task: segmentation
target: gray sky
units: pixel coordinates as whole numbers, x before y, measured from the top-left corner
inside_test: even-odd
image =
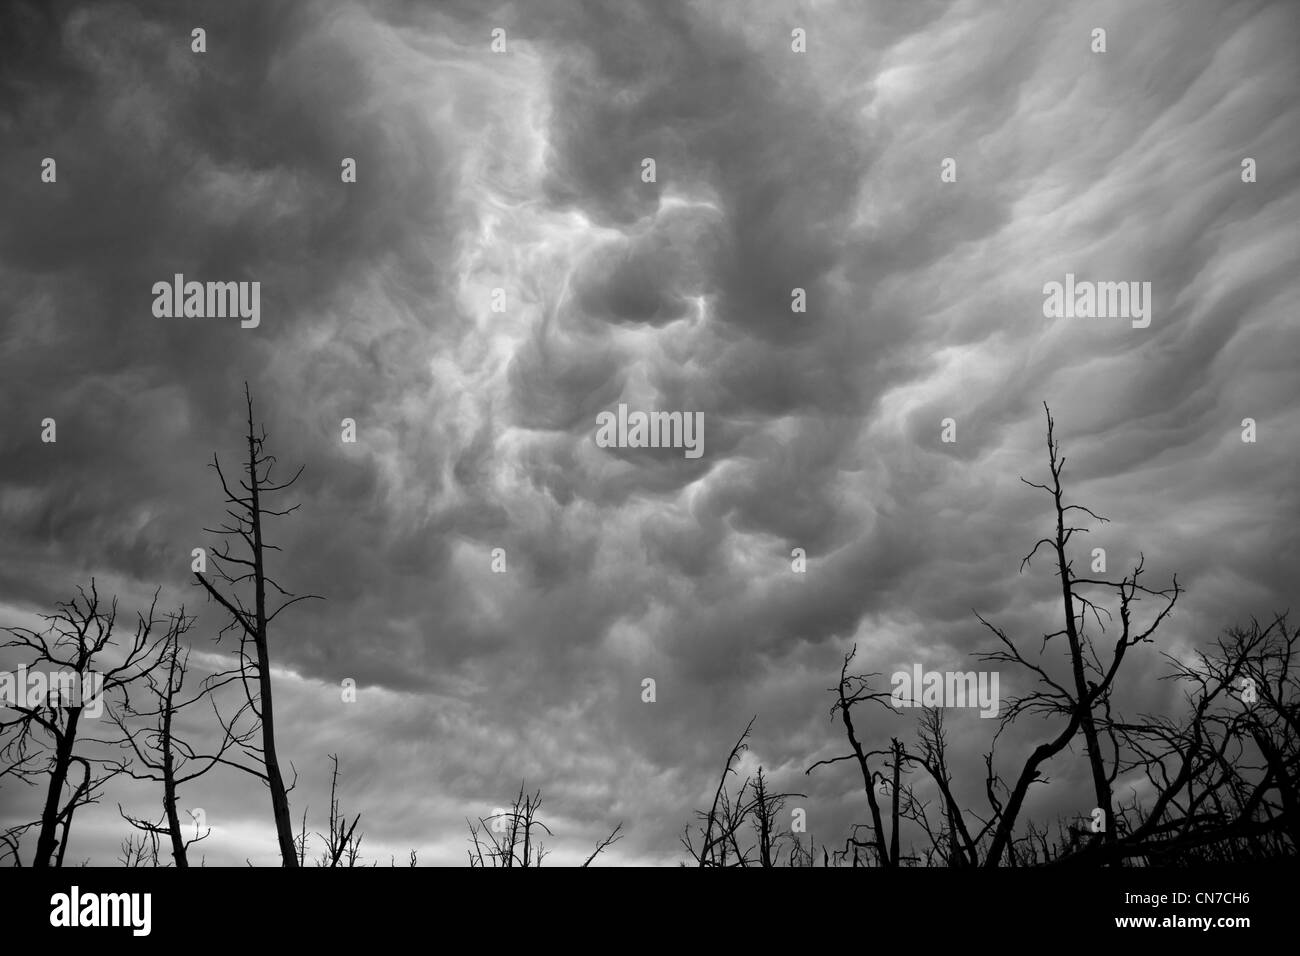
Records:
[[[746,769],[762,764],[782,789],[803,791],[813,836],[837,843],[867,814],[852,765],[802,772],[844,746],[827,712],[842,653],[856,642],[863,670],[966,669],[988,644],[973,609],[1030,643],[1059,626],[1049,566],[1017,567],[1051,520],[1047,499],[1016,480],[1046,476],[1042,401],[1055,411],[1072,498],[1111,518],[1078,551],[1105,546],[1113,574],[1145,555],[1150,584],[1187,587],[1159,642],[1131,659],[1117,701],[1133,711],[1162,709],[1174,698],[1159,653],[1182,656],[1229,624],[1287,608],[1297,573],[1297,301],[1300,297],[1300,7],[1288,2],[944,2],[465,3],[7,4],[0,35],[0,624],[28,623],[93,575],[132,611],[160,584],[163,604],[200,612],[195,645],[206,654],[223,618],[189,583],[190,553],[222,512],[211,456],[237,462],[245,379],[283,464],[305,464],[297,514],[276,524],[273,572],[287,587],[328,597],[285,613],[272,635],[281,757],[301,774],[292,809],[323,829],[330,753],[341,757],[344,807],[362,813],[363,855],[462,863],[465,822],[509,801],[522,779],[543,790],[556,864],[577,861],[620,819],[628,833],[608,862],[676,863],[680,830],[710,797],[726,750],[752,714],[759,715]],[[208,863],[275,862],[268,799],[247,777],[214,773],[180,797],[208,814]],[[151,286],[180,272],[188,279],[260,281],[262,323],[153,317]],[[704,413],[704,453],[596,447],[596,415],[619,405]],[[1065,278],[1152,283],[1150,328],[1119,318],[1044,318],[1043,285]],[[115,803],[148,813],[156,794],[126,786],[77,819],[70,857],[111,863],[124,830]],[[1030,805],[1040,817],[1086,813],[1085,767],[1077,755],[1057,760]],[[992,722],[954,713],[949,727],[961,792],[979,795]],[[1044,730],[1026,721],[998,744],[1007,775]],[[872,742],[912,733],[913,716],[868,721]],[[35,796],[5,787],[0,819],[24,817]],[[342,418],[357,420],[357,444],[340,442]],[[57,183],[40,182],[42,158],[57,159]],[[191,28],[207,29],[207,53],[191,52]],[[339,181],[343,157],[357,160],[357,183]],[[505,548],[508,572],[491,573],[491,549]],[[45,417],[57,419],[57,444],[40,442]],[[807,574],[791,572],[792,548],[807,551]],[[360,686],[356,704],[339,700],[345,677]],[[656,159],[657,183],[641,182],[642,158]],[[807,290],[807,313],[791,313],[794,287]],[[642,678],[657,680],[657,702],[641,702]],[[1093,28],[1107,29],[1107,52],[1091,52]],[[807,53],[791,51],[793,28],[807,30]],[[1258,441],[1240,441],[1245,417],[1257,420]],[[1244,157],[1256,160],[1258,182],[1242,183]],[[489,50],[495,27],[506,30],[507,52]]]

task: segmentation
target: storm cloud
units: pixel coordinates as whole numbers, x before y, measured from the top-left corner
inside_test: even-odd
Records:
[[[556,862],[579,862],[618,820],[628,837],[606,852],[613,863],[675,863],[692,809],[707,802],[729,745],[757,713],[752,752],[781,789],[803,792],[813,835],[835,844],[864,813],[849,765],[803,772],[843,748],[827,691],[852,645],[864,670],[967,669],[990,642],[975,610],[1032,644],[1057,626],[1059,587],[1047,563],[1019,564],[1051,522],[1050,500],[1019,481],[1047,474],[1043,402],[1053,408],[1071,497],[1101,514],[1076,559],[1104,546],[1111,563],[1187,589],[1156,645],[1130,661],[1117,704],[1151,710],[1176,704],[1159,652],[1181,655],[1233,623],[1287,609],[1297,576],[1300,242],[1300,10],[1292,3],[780,2],[248,3],[10,3],[0,38],[0,624],[28,623],[93,575],[135,609],[161,585],[163,603],[201,614],[194,644],[210,655],[224,616],[191,585],[190,556],[223,510],[211,456],[238,461],[246,380],[282,467],[305,465],[294,515],[275,521],[273,571],[286,587],[326,597],[288,611],[273,633],[281,759],[301,775],[292,806],[325,813],[330,752],[340,755],[346,807],[362,813],[368,855],[463,863],[465,822],[508,802],[523,780],[544,791]],[[236,775],[212,774],[181,802],[206,809],[208,863],[275,862],[275,842],[264,794]],[[595,445],[596,416],[619,406],[703,413],[706,454]],[[179,272],[192,279],[261,282],[261,322],[153,316],[151,286]],[[1043,316],[1043,286],[1065,277],[1152,283],[1152,322]],[[146,813],[157,795],[126,784],[74,827],[70,856],[111,863],[121,832],[117,800]],[[951,722],[959,789],[981,795],[989,727],[972,714]],[[1063,814],[1086,784],[1082,760],[1061,758],[1033,809]],[[998,744],[1008,764],[1037,740],[1038,728],[1014,726]],[[0,821],[28,816],[31,794],[2,788]],[[907,711],[864,728],[878,744],[914,725]],[[192,28],[206,29],[207,53],[191,52]],[[356,444],[340,441],[342,419],[356,420]],[[41,182],[43,158],[57,160],[57,182]],[[57,443],[41,442],[43,419],[57,420]],[[792,29],[806,30],[807,53],[791,50]]]

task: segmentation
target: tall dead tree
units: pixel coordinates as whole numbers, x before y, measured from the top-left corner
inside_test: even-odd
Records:
[[[15,699],[0,706],[0,711],[12,711],[16,716],[0,718],[0,756],[8,765],[7,773],[30,784],[45,779],[46,791],[35,848],[31,866],[39,868],[62,865],[76,808],[97,801],[105,784],[122,770],[107,766],[104,758],[82,751],[78,745],[107,743],[83,734],[83,719],[97,717],[111,695],[129,698],[130,689],[160,665],[162,638],[155,635],[157,591],[146,615],[138,614],[133,638],[124,643],[117,642],[117,599],[103,605],[93,577],[88,591],[78,586],[78,596],[61,604],[53,615],[42,616],[46,625],[41,631],[20,627],[5,628],[11,639],[2,646],[31,654],[25,665],[30,672],[49,667],[50,690],[42,700]],[[16,833],[8,831],[6,843],[17,861]]]
[[[277,459],[265,451],[266,431],[255,426],[252,399],[246,383],[247,424],[244,475],[237,484],[242,493],[232,490],[215,454],[212,464],[221,482],[230,522],[206,531],[223,537],[224,550],[210,553],[214,576],[228,588],[225,594],[202,573],[195,571],[197,582],[232,616],[221,635],[233,630],[238,636],[239,669],[246,702],[261,727],[261,747],[244,746],[261,764],[261,770],[239,765],[264,781],[269,789],[282,864],[286,867],[299,866],[287,794],[294,784],[286,788],[276,749],[268,628],[289,605],[320,596],[308,594],[295,596],[280,586],[266,571],[266,552],[281,550],[265,541],[265,518],[285,516],[297,510],[298,504],[281,510],[268,507],[265,498],[291,487],[302,473],[302,467],[287,481],[278,484],[270,477]],[[252,586],[251,607],[240,596],[240,589]],[[231,541],[241,546],[241,557],[231,553]],[[274,610],[268,605],[278,601]],[[272,588],[278,597],[268,594]]]
[[[1063,750],[1082,731],[1096,806],[1104,812],[1100,843],[1115,839],[1117,827],[1110,789],[1119,771],[1118,753],[1113,755],[1108,768],[1098,729],[1098,712],[1105,713],[1121,666],[1130,648],[1148,642],[1176,605],[1181,590],[1175,575],[1169,588],[1154,591],[1139,583],[1145,567],[1141,556],[1134,570],[1120,580],[1081,577],[1074,572],[1068,549],[1074,535],[1089,531],[1072,523],[1076,512],[1106,522],[1086,506],[1065,502],[1061,479],[1065,463],[1054,435],[1054,418],[1045,403],[1050,484],[1020,481],[1051,495],[1054,509],[1054,534],[1038,540],[1020,564],[1023,571],[1044,544],[1052,550],[1061,592],[1063,627],[1042,636],[1039,658],[1052,641],[1064,637],[1068,679],[1058,680],[1046,664],[1029,660],[1005,632],[976,613],[982,624],[997,637],[1003,649],[981,656],[986,661],[1019,665],[1037,676],[1039,690],[1012,701],[1001,719],[1004,727],[1026,713],[1067,720],[1060,732],[1031,751],[1003,807],[994,795],[992,782],[988,789],[997,820],[984,866],[998,866],[1012,839],[1018,816],[1030,786],[1040,778],[1040,767]],[[1134,603],[1152,597],[1163,604],[1144,627],[1137,622]],[[1108,661],[1096,648],[1109,623],[1115,630]],[[1097,596],[1099,591],[1113,591],[1118,600],[1118,622]],[[1088,621],[1099,635],[1095,640]]]
[[[850,844],[873,851],[879,866],[899,866],[899,828],[902,820],[913,820],[932,841],[927,855],[957,866],[1017,864],[1016,828],[1029,788],[1042,779],[1041,768],[1083,735],[1095,804],[1105,823],[1089,843],[1107,843],[1117,839],[1121,828],[1110,791],[1123,765],[1110,707],[1117,676],[1129,650],[1150,640],[1172,610],[1181,591],[1176,578],[1168,589],[1154,590],[1143,585],[1144,560],[1120,580],[1086,577],[1076,573],[1069,553],[1073,537],[1089,530],[1075,523],[1080,516],[1106,521],[1085,506],[1067,502],[1062,483],[1064,464],[1050,411],[1045,404],[1050,483],[1023,482],[1052,496],[1054,531],[1038,541],[1021,563],[1022,572],[1044,545],[1052,551],[1061,594],[1062,627],[1043,635],[1036,656],[1022,650],[1022,644],[975,612],[980,622],[997,637],[1000,649],[978,656],[985,661],[1011,665],[1033,676],[1035,683],[1030,693],[1011,699],[1002,709],[999,733],[1026,714],[1050,722],[1054,733],[1028,753],[1014,782],[1009,787],[995,770],[993,750],[985,754],[985,790],[991,813],[975,833],[956,797],[946,758],[942,721],[936,714],[922,717],[919,754],[909,751],[896,739],[888,750],[866,750],[851,715],[857,705],[875,703],[887,707],[891,694],[871,687],[876,674],[852,675],[847,672],[852,653],[845,657],[831,715],[840,714],[852,753],[813,763],[808,772],[821,765],[852,759],[858,764],[871,817],[869,824],[855,826]],[[925,769],[940,793],[943,826],[935,832],[925,815],[925,807],[898,778],[905,768],[913,764]],[[893,828],[887,845],[884,816],[874,788],[882,773],[870,761],[881,756],[892,773],[889,814]],[[1136,605],[1144,599],[1154,600],[1158,609],[1140,624]],[[869,842],[856,839],[858,828],[869,831]],[[1104,605],[1107,592],[1115,603],[1115,614]],[[1110,744],[1110,753],[1103,752],[1103,734]]]

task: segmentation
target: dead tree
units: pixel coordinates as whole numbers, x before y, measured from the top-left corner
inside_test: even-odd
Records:
[[[501,810],[487,817],[479,817],[477,823],[467,821],[470,847],[467,853],[471,868],[540,867],[549,850],[541,843],[541,833],[552,836],[552,831],[538,816],[542,800],[539,790],[529,794],[523,783],[510,808]],[[580,867],[588,867],[600,853],[622,838],[622,822],[596,846]],[[411,865],[415,866],[415,856],[412,850]]]
[[[155,636],[157,591],[146,616],[138,614],[133,638],[121,646],[115,638],[117,623],[116,597],[104,608],[92,577],[89,592],[78,586],[78,596],[61,604],[53,615],[42,616],[47,625],[40,631],[19,627],[5,628],[11,638],[2,646],[30,653],[26,666],[33,670],[46,666],[52,669],[51,680],[60,684],[42,701],[15,700],[2,708],[17,714],[0,720],[0,756],[9,765],[6,772],[30,784],[45,776],[46,794],[39,825],[32,867],[62,866],[75,809],[97,801],[105,784],[121,771],[107,766],[103,758],[82,752],[77,745],[108,743],[82,734],[82,719],[99,715],[85,710],[88,702],[96,709],[104,707],[110,696],[129,698],[129,690],[159,665],[162,638]],[[5,839],[17,861],[16,835],[11,829]]]
[[[785,805],[786,795],[769,792],[762,767],[759,766],[753,788],[754,795],[753,806],[753,825],[758,842],[757,846],[758,862],[760,867],[773,867],[780,854],[780,846],[783,836],[779,828],[778,815]]]
[[[988,823],[973,836],[970,831],[964,814],[953,793],[952,780],[947,761],[943,713],[941,709],[926,708],[922,714],[920,724],[920,754],[914,758],[927,772],[938,788],[942,801],[942,815],[944,826],[944,838],[938,853],[949,867],[977,866],[979,862],[978,845],[989,828]]]
[[[1103,704],[1110,689],[1110,681],[1102,688],[1089,677],[1101,678],[1117,670],[1128,648],[1147,639],[1176,603],[1179,590],[1175,576],[1172,590],[1159,592],[1160,597],[1168,597],[1168,603],[1156,620],[1144,633],[1134,636],[1130,633],[1130,604],[1139,593],[1157,594],[1137,585],[1142,570],[1141,561],[1131,577],[1118,582],[1081,578],[1074,573],[1067,551],[1072,535],[1089,530],[1072,524],[1072,512],[1078,512],[1101,522],[1108,521],[1083,505],[1064,503],[1061,476],[1065,463],[1054,435],[1054,421],[1048,406],[1044,403],[1047,420],[1047,442],[1051,484],[1020,481],[1051,495],[1054,507],[1055,529],[1053,537],[1040,539],[1022,562],[1022,569],[1029,564],[1040,547],[1045,544],[1052,550],[1061,591],[1064,628],[1044,637],[1044,643],[1062,636],[1066,638],[1070,668],[1070,683],[1085,743],[1096,804],[1104,812],[1103,841],[1115,838],[1115,821],[1110,791],[1115,775],[1106,766],[1094,711]],[[1087,616],[1090,611],[1098,628],[1103,631],[1102,615],[1112,616],[1083,593],[1089,586],[1116,590],[1120,595],[1122,629],[1108,668],[1103,668],[1087,632]]]
[[[869,842],[859,841],[854,833],[850,838],[851,842],[860,847],[874,851],[878,866],[889,867],[898,866],[896,850],[898,822],[896,815],[894,821],[895,836],[888,847],[885,841],[885,829],[876,790],[879,774],[870,767],[871,757],[882,755],[883,751],[866,752],[859,739],[853,720],[852,710],[857,704],[876,703],[888,708],[891,696],[888,692],[872,690],[871,680],[879,674],[852,675],[848,673],[849,665],[856,653],[856,645],[844,658],[837,687],[831,690],[836,694],[836,701],[830,712],[832,718],[839,713],[852,753],[818,761],[806,769],[805,774],[811,774],[817,767],[854,759],[859,769],[871,817]]]
[[[980,622],[997,637],[1000,649],[979,656],[985,661],[1012,665],[1035,677],[1035,688],[1004,706],[998,735],[1025,714],[1056,723],[1052,737],[1030,750],[1012,786],[1004,783],[995,768],[993,749],[985,754],[985,791],[992,814],[975,830],[956,798],[946,757],[941,717],[932,711],[922,718],[919,752],[911,752],[895,738],[887,750],[865,750],[852,718],[856,705],[872,703],[888,706],[889,694],[871,687],[875,674],[849,675],[850,654],[845,658],[831,715],[840,714],[852,752],[816,763],[807,770],[849,759],[858,764],[872,820],[855,828],[846,847],[870,849],[881,866],[899,866],[901,821],[912,820],[931,841],[925,856],[956,866],[995,866],[1022,861],[1016,847],[1016,827],[1029,788],[1041,779],[1041,768],[1082,734],[1096,806],[1102,811],[1104,825],[1090,843],[1114,842],[1123,830],[1110,793],[1123,764],[1109,708],[1117,676],[1130,648],[1147,643],[1172,610],[1181,591],[1175,577],[1170,588],[1155,591],[1143,585],[1144,560],[1119,581],[1075,574],[1069,551],[1073,537],[1088,530],[1075,523],[1080,515],[1106,521],[1087,507],[1066,501],[1061,480],[1065,462],[1054,434],[1054,420],[1045,405],[1050,483],[1022,482],[1050,494],[1055,511],[1052,535],[1040,539],[1021,563],[1022,572],[1045,544],[1052,551],[1061,594],[1062,627],[1044,635],[1036,659],[1001,629],[975,613]],[[937,832],[930,824],[923,804],[901,781],[901,774],[912,765],[923,767],[939,791],[942,826]],[[876,782],[889,780],[891,830],[887,844],[884,814],[876,795]],[[1160,607],[1142,623],[1138,622],[1137,604],[1153,598]],[[872,759],[883,758],[890,777],[873,768]],[[1106,592],[1118,603],[1114,614],[1104,606]],[[1045,658],[1046,650],[1060,646],[1065,645],[1059,657]],[[858,840],[858,829],[867,830],[869,840]],[[1109,754],[1104,751],[1103,735],[1111,746]],[[1108,637],[1109,651],[1100,649]]]
[[[159,830],[142,830],[138,836],[130,834],[121,842],[118,863],[126,868],[159,867]]]
[[[873,690],[872,681],[878,674],[849,675],[848,668],[856,653],[856,645],[844,658],[837,687],[832,689],[837,699],[830,712],[832,718],[839,713],[850,747],[850,753],[817,761],[804,772],[810,774],[819,767],[849,760],[855,761],[861,775],[871,819],[870,823],[853,825],[843,850],[835,851],[834,858],[847,862],[852,858],[852,866],[860,865],[859,850],[868,851],[879,867],[896,867],[919,860],[913,855],[904,857],[901,852],[901,837],[904,821],[915,823],[927,834],[933,837],[934,831],[926,811],[926,804],[917,797],[911,785],[902,778],[911,771],[910,765],[919,761],[897,737],[892,739],[887,749],[864,750],[853,717],[853,708],[860,704],[876,703],[890,709],[891,693]],[[873,769],[872,761],[881,757],[880,770]],[[878,796],[888,797],[888,807],[882,807]],[[886,843],[885,812],[889,819],[888,838]],[[866,831],[866,840],[859,837],[859,831]]]
[[[326,842],[326,848],[319,861],[318,866],[330,868],[337,868],[342,860],[347,868],[355,867],[359,852],[362,836],[355,833],[361,814],[356,814],[349,826],[347,819],[347,815],[341,811],[337,796],[337,787],[339,775],[337,755],[331,754],[329,758],[333,765],[331,781],[330,807],[328,821],[328,834],[317,834]]]
[[[261,747],[246,744],[242,749],[256,760],[260,768],[236,764],[265,782],[269,790],[282,863],[286,867],[299,866],[287,794],[294,784],[285,785],[276,748],[268,631],[270,625],[288,606],[319,595],[293,595],[280,586],[266,571],[266,553],[281,549],[264,541],[264,519],[292,514],[299,506],[278,510],[268,507],[264,498],[293,486],[303,469],[286,482],[274,483],[270,477],[277,459],[265,451],[266,431],[255,428],[251,396],[246,385],[247,425],[244,477],[237,482],[242,493],[232,490],[215,455],[211,464],[220,479],[230,522],[206,531],[223,537],[224,550],[211,553],[214,575],[229,591],[226,595],[202,573],[194,572],[198,583],[231,615],[231,621],[220,631],[223,636],[232,629],[238,635],[238,659],[244,696],[261,729]],[[240,597],[239,590],[250,584],[253,590],[251,607]],[[230,541],[236,541],[243,550],[243,557],[231,554]],[[272,610],[270,588],[279,595],[279,605]]]
[[[157,836],[166,835],[170,842],[173,860],[178,869],[188,867],[187,847],[205,838],[210,831],[187,840],[183,835],[178,806],[179,787],[202,776],[223,760],[228,750],[247,743],[254,729],[237,736],[217,717],[223,733],[215,753],[201,756],[180,736],[178,725],[185,710],[210,700],[217,689],[240,678],[238,670],[212,674],[193,695],[185,695],[185,682],[189,668],[189,649],[182,651],[180,639],[195,621],[182,610],[171,618],[162,648],[160,666],[145,676],[149,700],[146,706],[127,701],[110,715],[121,733],[120,746],[130,754],[115,766],[136,780],[149,780],[162,784],[162,818],[157,822],[136,817],[119,808],[120,815],[137,830]]]
[[[589,867],[598,855],[614,843],[622,839],[622,835],[620,832],[622,828],[622,824],[620,821],[615,827],[608,836],[607,836],[598,844],[590,855],[581,866],[583,868]]]
[[[747,741],[756,718],[752,718],[729,753],[709,810],[696,810],[696,816],[703,822],[697,826],[700,844],[697,848],[689,826],[680,839],[696,865],[703,867],[751,866],[774,866],[779,857],[780,843],[789,835],[778,830],[776,819],[786,800],[803,794],[770,792],[761,766],[755,778],[745,778],[734,795],[727,789],[728,778],[737,772],[734,765],[748,747]],[[746,821],[751,824],[757,843],[742,842]],[[799,851],[796,838],[793,853]]]
[[[1039,658],[1054,639],[1066,638],[1064,660],[1070,676],[1061,680],[1049,671],[1050,664],[1031,661],[1002,629],[975,613],[981,623],[999,639],[1002,649],[981,656],[982,660],[1020,666],[1036,676],[1038,689],[1011,702],[1002,715],[1002,729],[1024,714],[1066,721],[1057,734],[1031,751],[1003,805],[993,792],[998,778],[990,768],[989,797],[997,820],[983,866],[998,867],[1010,842],[1029,787],[1040,778],[1040,766],[1063,751],[1079,733],[1083,733],[1096,805],[1104,814],[1101,843],[1115,838],[1116,823],[1110,790],[1120,769],[1117,755],[1108,762],[1102,751],[1097,712],[1106,710],[1121,666],[1129,649],[1149,641],[1172,610],[1181,591],[1175,576],[1169,589],[1151,590],[1140,583],[1145,561],[1140,558],[1134,570],[1119,581],[1076,576],[1068,551],[1073,536],[1089,530],[1072,524],[1076,512],[1102,522],[1106,520],[1084,506],[1065,502],[1061,479],[1065,463],[1054,435],[1054,419],[1045,403],[1050,484],[1020,481],[1048,493],[1053,500],[1055,527],[1052,536],[1039,539],[1020,565],[1023,571],[1044,544],[1053,552],[1062,598],[1063,628],[1043,635]],[[1115,616],[1100,603],[1098,591],[1113,591],[1117,597],[1119,622],[1108,660],[1096,648]],[[1145,598],[1155,598],[1163,604],[1144,627],[1135,620],[1135,604]],[[1089,628],[1089,618],[1099,634],[1095,640]]]
[[[541,832],[551,836],[551,831],[537,816],[541,803],[540,790],[529,794],[522,783],[520,791],[510,808],[478,819],[478,824],[468,823],[472,847],[468,852],[471,867],[511,868],[511,867],[540,867],[547,852],[540,838]]]
[[[696,812],[705,822],[701,828],[702,844],[698,849],[693,846],[689,832],[683,835],[682,842],[698,866],[726,866],[728,846],[735,844],[735,831],[740,825],[726,789],[727,777],[736,772],[733,765],[748,746],[746,742],[750,734],[755,718],[751,719],[729,753],[709,810]],[[745,865],[746,857],[737,849],[737,865]],[[741,791],[737,798],[737,804],[742,800],[746,784],[742,784]]]

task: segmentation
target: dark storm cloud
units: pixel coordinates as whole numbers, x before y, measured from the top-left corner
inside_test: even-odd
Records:
[[[850,775],[803,768],[840,748],[826,691],[853,642],[863,670],[966,667],[989,643],[973,608],[1029,642],[1054,628],[1050,569],[1017,566],[1046,526],[1048,502],[1016,479],[1044,477],[1042,400],[1054,407],[1075,497],[1113,519],[1088,536],[1121,569],[1143,552],[1155,584],[1175,573],[1189,590],[1159,649],[1181,654],[1232,621],[1285,607],[1295,574],[1296,334],[1296,13],[1284,3],[1196,4],[1177,15],[1123,5],[553,3],[14,6],[0,56],[5,220],[0,227],[0,401],[7,415],[0,475],[0,611],[44,611],[93,572],[137,600],[161,583],[167,600],[200,607],[205,635],[223,622],[188,585],[189,552],[221,514],[211,453],[235,467],[247,379],[283,467],[305,463],[298,514],[277,523],[275,569],[287,587],[328,597],[286,614],[276,639],[283,749],[304,772],[303,801],[323,805],[324,754],[337,753],[377,854],[423,846],[428,861],[460,861],[462,821],[508,801],[522,777],[545,790],[564,857],[627,821],[615,858],[671,862],[691,807],[707,800],[722,756],[751,714],[759,713],[753,752],[783,788],[804,791],[817,837],[834,840],[858,815]],[[150,287],[172,276],[262,281],[262,326],[152,317]],[[1065,276],[1153,282],[1153,324],[1042,318],[1042,285]],[[618,405],[704,413],[704,453],[595,447],[596,414]],[[266,858],[265,808],[237,780],[213,779],[195,799],[221,824],[209,861]],[[1120,703],[1147,706],[1168,692],[1156,652],[1135,659]],[[953,750],[974,757],[988,745],[988,721],[953,717]],[[104,814],[87,830],[85,853],[113,855],[115,820]],[[1071,812],[1071,767],[1063,762],[1049,812]],[[1018,726],[998,744],[1007,761],[1037,738]],[[882,740],[908,727],[903,715],[867,725]],[[983,773],[977,759],[957,774],[978,795]],[[39,183],[42,157],[58,158],[58,185]],[[1256,446],[1237,440],[1245,416],[1261,422]],[[1109,28],[1109,52],[1089,52],[1092,27]],[[1241,184],[1239,161],[1257,158],[1261,182]],[[190,53],[189,30],[207,28],[209,53]],[[57,418],[58,445],[41,444],[38,422]],[[792,27],[808,29],[808,54],[790,53]],[[342,678],[359,682],[358,704],[339,703]],[[338,181],[343,156],[358,161],[357,184]],[[358,444],[339,442],[342,418],[357,419]],[[942,158],[957,159],[958,182],[939,183]],[[487,49],[493,27],[509,35],[505,56]],[[657,679],[658,703],[641,703],[642,678]],[[792,549],[808,552],[808,574],[791,573]],[[491,573],[491,549],[504,548],[508,573]],[[957,443],[938,440],[945,417],[957,420]],[[658,182],[641,182],[642,158],[656,159]],[[806,290],[808,312],[791,313],[793,288]]]

